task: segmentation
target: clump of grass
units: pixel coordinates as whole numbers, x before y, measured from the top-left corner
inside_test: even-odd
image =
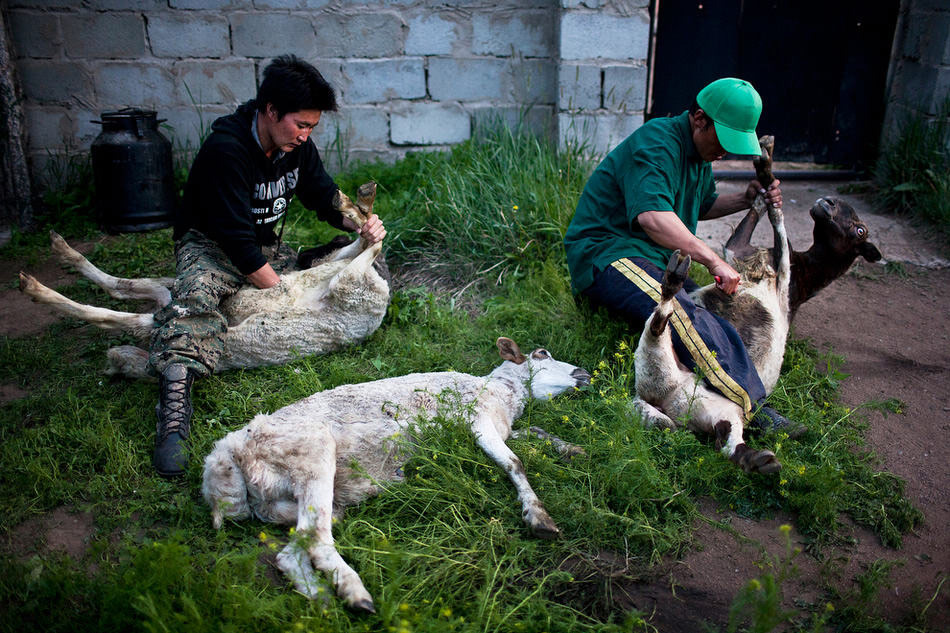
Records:
[[[524,129],[496,126],[487,129],[448,153],[411,153],[394,166],[377,163],[358,166],[337,181],[345,191],[354,191],[361,182],[374,179],[378,185],[376,212],[383,218],[391,236],[387,252],[388,261],[397,267],[424,268],[433,275],[453,280],[458,288],[478,279],[496,285],[510,275],[522,279],[533,265],[554,256],[563,259],[561,241],[592,165],[577,148],[559,152],[551,142],[538,138]]]
[[[910,116],[903,122],[895,139],[884,146],[873,170],[874,180],[878,188],[878,202],[883,209],[898,214],[919,217],[944,230],[950,218],[950,97],[947,97],[935,118],[927,119],[921,116]],[[943,233],[950,238],[950,233]]]

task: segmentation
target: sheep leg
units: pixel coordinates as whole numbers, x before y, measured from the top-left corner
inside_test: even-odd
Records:
[[[52,231],[50,233],[52,251],[62,263],[74,267],[85,277],[107,291],[110,296],[117,299],[148,299],[154,301],[156,311],[169,303],[171,299],[170,288],[175,279],[170,278],[149,278],[127,279],[111,276],[95,266],[82,255],[71,247],[59,234]]]
[[[742,425],[738,423],[732,423],[724,419],[716,423],[714,429],[716,437],[716,445],[728,459],[739,466],[747,473],[757,472],[763,474],[772,474],[781,471],[781,465],[772,451],[764,449],[760,450],[754,450],[748,447],[742,440]]]
[[[724,246],[724,260],[732,266],[737,259],[742,259],[754,254],[757,249],[751,245],[751,239],[759,221],[762,216],[759,210],[754,205],[736,227]]]
[[[300,544],[298,537],[295,535],[288,544],[277,555],[276,563],[279,569],[291,580],[298,591],[312,600],[320,599],[324,604],[329,600],[329,593],[327,584],[319,578],[316,574],[308,553]]]
[[[47,304],[65,315],[80,319],[104,329],[118,330],[130,333],[140,338],[144,338],[155,327],[153,315],[149,313],[131,313],[111,310],[78,303],[45,286],[33,277],[21,272],[19,276],[20,280],[20,290],[36,301]]]
[[[751,239],[755,229],[764,212],[764,206],[754,204],[750,210],[733,232],[724,247],[724,258],[726,262],[732,265],[736,259],[742,259],[751,256],[757,249],[751,245]],[[774,147],[774,137],[767,135],[760,137],[761,156],[752,159],[756,175],[756,179],[765,189],[773,182],[774,178],[772,171],[772,158]]]
[[[146,350],[130,345],[123,345],[107,349],[107,355],[108,363],[105,373],[111,376],[121,376],[129,378],[155,380],[147,371],[149,354]]]
[[[368,247],[341,270],[331,279],[328,285],[327,294],[332,295],[340,285],[345,285],[364,278],[367,272],[381,251],[382,247],[381,241]],[[362,239],[356,244],[362,244]]]
[[[303,539],[313,567],[327,573],[335,587],[337,595],[346,602],[349,607],[375,613],[373,601],[358,575],[343,559],[335,548],[332,533],[332,508],[336,450],[331,438],[323,445],[330,444],[329,450],[321,451],[320,458],[309,460],[306,473],[296,473],[295,479],[301,482],[296,496],[298,504],[297,537]],[[297,589],[312,599],[318,596],[311,590],[314,586],[306,576],[306,566],[302,565],[295,551],[291,550],[279,565],[294,581]],[[294,573],[303,574],[304,583],[299,582]]]
[[[659,409],[641,398],[640,396],[635,396],[628,406],[632,412],[640,417],[643,424],[646,428],[663,428],[676,429],[678,425],[672,419]]]
[[[473,429],[478,444],[489,457],[505,470],[516,489],[518,497],[522,504],[522,517],[534,536],[548,540],[556,538],[560,532],[555,523],[544,508],[529,483],[522,462],[509,448],[499,434],[491,420],[482,420],[474,422]]]
[[[354,259],[364,249],[364,245],[362,243],[362,238],[359,238],[333,252],[325,259],[320,263],[327,263],[337,261]]]
[[[511,437],[518,439],[526,437],[533,434],[546,441],[550,442],[561,457],[567,460],[569,460],[576,456],[585,454],[583,448],[569,443],[553,435],[538,427],[533,426],[526,429],[512,430]]]
[[[645,325],[635,355],[636,387],[637,396],[632,400],[629,406],[634,413],[639,414],[647,427],[676,428],[676,424],[665,411],[670,411],[677,417],[683,412],[674,407],[677,392],[693,381],[692,375],[678,360],[674,351],[668,323],[676,306],[672,300],[682,286],[688,273],[690,256],[683,257],[677,249],[671,256],[661,283],[661,298]]]
[[[776,289],[777,295],[783,303],[783,311],[787,314],[789,310],[788,300],[789,296],[790,272],[790,245],[784,221],[784,215],[782,209],[768,205],[769,218],[773,228],[774,235],[773,258],[776,269]]]

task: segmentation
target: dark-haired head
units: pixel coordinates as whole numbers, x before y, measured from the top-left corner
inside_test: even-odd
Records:
[[[272,104],[280,118],[289,113],[304,110],[337,111],[336,95],[333,89],[314,66],[293,55],[284,55],[274,59],[263,71],[263,79],[256,96],[255,105],[259,112],[265,112],[267,104]]]

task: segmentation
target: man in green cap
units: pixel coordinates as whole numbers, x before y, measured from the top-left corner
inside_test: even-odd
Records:
[[[737,78],[723,78],[709,84],[699,92],[693,105],[679,116],[653,119],[644,124],[607,155],[588,180],[564,240],[573,291],[604,307],[640,331],[657,304],[647,291],[657,287],[672,252],[677,249],[706,267],[724,292],[734,294],[741,280],[738,272],[695,235],[698,221],[721,217],[748,209],[758,193],[763,193],[769,203],[781,207],[782,197],[778,179],[766,190],[754,179],[742,193],[717,195],[710,165],[727,153],[758,156],[761,152],[755,130],[762,108],[761,98],[750,83]],[[778,428],[794,436],[806,430],[765,405],[765,390],[737,332],[729,322],[693,303],[687,295],[697,285],[690,280],[676,297],[701,339],[700,345],[683,345],[680,332],[673,330],[673,344],[680,361],[693,370],[698,360],[713,367],[712,376],[706,375],[707,384],[744,408],[755,429]]]

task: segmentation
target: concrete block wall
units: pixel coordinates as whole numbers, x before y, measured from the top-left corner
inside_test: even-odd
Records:
[[[154,109],[165,122],[164,132],[180,147],[194,146],[211,121],[253,96],[265,64],[274,56],[291,51],[314,64],[337,90],[342,110],[325,116],[314,138],[332,168],[352,159],[394,159],[413,149],[443,148],[470,138],[476,124],[491,120],[490,112],[511,121],[530,106],[525,120],[541,133],[552,134],[557,100],[557,7],[549,0],[449,0],[112,0],[8,0],[8,13],[18,74],[23,88],[34,174],[41,177],[47,157],[70,150],[86,150],[101,130],[94,122],[102,112],[128,106]]]
[[[341,112],[325,116],[313,137],[332,170],[353,159],[394,159],[413,149],[441,149],[470,138],[477,127],[500,119],[509,123],[523,121],[538,133],[565,143],[587,134],[591,151],[605,152],[642,122],[649,26],[648,0],[83,0],[8,0],[7,9],[18,74],[23,88],[34,174],[42,180],[45,161],[59,153],[87,150],[101,129],[95,122],[102,112],[130,106],[157,110],[165,132],[179,149],[193,148],[213,120],[254,95],[263,67],[276,55],[292,52],[314,64],[338,91]]]
[[[647,65],[650,35],[649,0],[560,0],[558,90],[558,132],[560,145],[585,143],[594,152],[603,153],[615,146],[643,123],[647,86]]]
[[[882,135],[884,141],[892,139],[899,131],[903,123],[910,117],[936,118],[950,95],[950,5],[944,0],[902,0],[889,73],[888,97]]]

